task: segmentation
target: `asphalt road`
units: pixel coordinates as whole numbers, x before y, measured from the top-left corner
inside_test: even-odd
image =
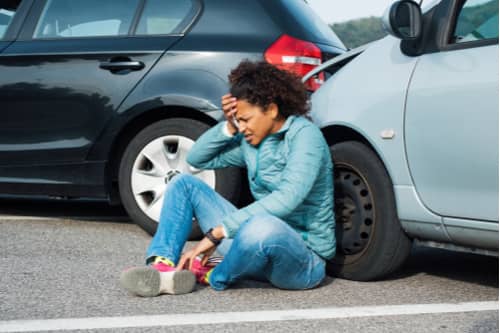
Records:
[[[141,264],[150,237],[138,227],[127,222],[122,210],[102,204],[80,204],[0,201],[0,332],[11,332],[29,329],[33,331],[52,330],[143,332],[439,332],[498,332],[498,258],[489,257],[424,248],[415,248],[409,260],[400,271],[383,281],[365,283],[329,278],[317,289],[305,291],[288,291],[276,289],[265,283],[244,282],[227,291],[217,292],[202,286],[192,293],[178,296],[166,295],[148,299],[135,297],[121,290],[117,282],[120,271],[127,267]]]

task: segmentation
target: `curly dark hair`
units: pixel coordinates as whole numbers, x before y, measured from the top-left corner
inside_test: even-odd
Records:
[[[231,86],[230,93],[238,99],[243,99],[252,104],[267,108],[272,102],[278,106],[279,114],[286,118],[291,115],[306,115],[309,110],[308,97],[306,89],[300,78],[296,75],[288,71],[282,70],[264,61],[253,62],[248,60],[243,60],[237,67],[232,70],[228,77]]]

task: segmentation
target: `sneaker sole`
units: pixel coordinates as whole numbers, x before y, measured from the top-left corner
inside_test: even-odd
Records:
[[[161,290],[161,273],[154,269],[146,267],[141,267],[139,268],[133,268],[122,273],[120,277],[120,283],[123,288],[136,295],[144,297],[154,297],[164,293],[179,295],[180,294],[190,293],[194,288],[196,282],[195,277],[190,271],[184,271],[172,272],[172,277],[168,284],[168,290],[164,291]]]

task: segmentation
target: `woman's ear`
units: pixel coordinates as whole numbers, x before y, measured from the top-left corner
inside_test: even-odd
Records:
[[[278,107],[276,103],[271,103],[267,108],[267,112],[269,112],[273,120],[274,119],[278,119],[280,116]]]

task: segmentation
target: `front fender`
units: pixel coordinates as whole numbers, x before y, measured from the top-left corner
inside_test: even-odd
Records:
[[[417,59],[408,57],[402,54],[399,47],[400,41],[391,37],[387,37],[374,43],[335,74],[316,92],[312,96],[312,107],[311,118],[322,128],[335,125],[348,127],[357,132],[370,143],[386,166],[394,185],[411,185],[412,183],[406,161],[404,141],[404,114],[407,90]],[[392,132],[394,135],[385,135]]]

